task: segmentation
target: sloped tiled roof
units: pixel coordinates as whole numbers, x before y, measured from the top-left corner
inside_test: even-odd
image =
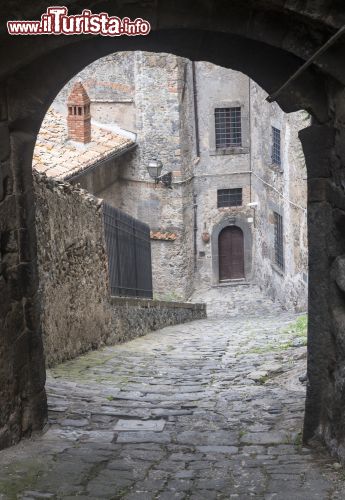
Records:
[[[91,142],[86,144],[68,140],[67,135],[67,124],[66,117],[50,107],[45,117],[38,135],[33,157],[33,168],[39,172],[44,173],[49,177],[53,177],[60,180],[67,179],[81,172],[97,162],[104,160],[115,153],[119,153],[126,150],[135,144],[133,140],[91,123]]]

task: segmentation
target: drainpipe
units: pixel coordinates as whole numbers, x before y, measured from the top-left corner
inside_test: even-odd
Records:
[[[199,157],[200,155],[200,150],[199,129],[198,109],[197,94],[196,72],[195,61],[192,61],[192,70],[193,92],[194,113],[195,129],[196,151],[196,156]]]
[[[248,114],[249,130],[249,160],[250,166],[249,164],[250,175],[249,173],[250,181],[250,204],[252,201],[252,148],[251,127],[251,80],[252,79],[248,78],[249,85],[248,86],[248,94],[249,110]]]
[[[197,271],[197,197],[196,193],[193,193],[193,202],[194,222],[194,271]]]

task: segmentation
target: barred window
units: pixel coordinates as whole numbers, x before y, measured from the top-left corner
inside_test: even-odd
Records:
[[[274,213],[274,226],[275,258],[275,262],[283,271],[284,267],[284,262],[283,239],[283,219],[281,215],[275,212]]]
[[[218,208],[222,207],[241,206],[242,204],[242,188],[236,188],[232,189],[226,189],[218,190],[217,193],[217,204]]]
[[[271,157],[272,163],[278,166],[281,166],[281,132],[278,128],[272,127],[272,152]]]
[[[215,127],[216,145],[216,149],[220,149],[232,147],[240,147],[242,144],[241,117],[241,107],[232,107],[230,108],[215,108]]]

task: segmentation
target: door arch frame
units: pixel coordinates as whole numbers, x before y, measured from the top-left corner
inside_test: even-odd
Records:
[[[231,226],[238,226],[243,232],[244,256],[244,279],[248,281],[252,279],[252,249],[253,239],[251,226],[247,221],[247,217],[240,215],[232,216],[228,215],[212,228],[211,242],[212,262],[212,285],[219,285],[219,253],[218,244],[220,232],[226,227]]]
[[[237,281],[240,280],[244,280],[245,278],[244,265],[244,234],[241,228],[240,227],[233,224],[224,227],[220,232],[218,238],[218,245],[219,267],[219,283],[225,282],[233,280]],[[241,269],[243,265],[243,274],[244,275],[239,278],[230,278],[224,279],[224,277],[221,281],[221,267],[222,260],[219,255],[220,255],[220,242],[223,234],[224,235],[225,234],[225,230],[227,230],[231,228],[236,228],[236,232],[239,232],[241,236],[241,244],[242,256]],[[233,255],[228,254],[231,260],[233,259]],[[233,243],[232,242],[231,247],[233,247]],[[228,258],[225,259],[228,260]],[[231,254],[231,249],[230,252]]]

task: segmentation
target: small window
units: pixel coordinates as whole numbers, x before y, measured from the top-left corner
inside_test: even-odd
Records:
[[[281,132],[278,128],[272,127],[272,150],[271,159],[273,164],[279,166],[281,166]]]
[[[284,262],[283,239],[283,219],[281,215],[275,212],[274,213],[274,233],[275,255],[275,262],[283,271],[284,267]]]
[[[215,129],[216,149],[222,149],[232,147],[241,147],[242,143],[241,118],[241,107],[233,107],[231,108],[215,108]]]
[[[242,188],[236,188],[232,189],[226,189],[218,190],[217,193],[217,204],[218,208],[224,207],[241,206],[242,204]]]

